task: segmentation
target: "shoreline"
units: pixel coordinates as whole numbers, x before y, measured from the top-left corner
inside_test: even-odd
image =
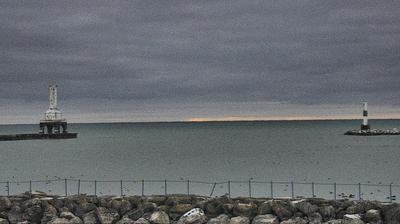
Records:
[[[91,195],[52,196],[37,191],[32,194],[26,193],[13,196],[0,196],[0,223],[4,224],[11,223],[49,223],[53,224],[84,223],[96,223],[125,224],[136,223],[149,224],[153,223],[164,224],[172,223],[183,224],[197,223],[225,224],[247,224],[252,223],[257,224],[268,223],[277,224],[322,223],[329,224],[400,223],[400,203],[385,203],[374,201],[368,201],[330,200],[315,198],[304,199],[300,198],[291,199],[283,198],[277,199],[241,197],[237,198],[219,197],[208,197],[192,195],[144,196],[103,196],[99,197]]]

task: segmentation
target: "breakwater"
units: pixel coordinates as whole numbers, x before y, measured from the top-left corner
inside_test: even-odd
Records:
[[[217,223],[244,224],[250,223],[257,224],[269,223],[274,224],[299,224],[314,223],[339,224],[386,223],[391,224],[400,223],[400,204],[394,203],[382,203],[374,201],[362,201],[311,199],[274,199],[211,197],[188,195],[150,196],[134,196],[126,197],[78,195],[65,197],[59,196],[50,196],[43,193],[26,193],[15,196],[0,197],[0,224],[15,223],[25,224],[32,223],[71,224],[89,223],[114,224],[130,224],[134,223],[147,224],[166,224],[170,223],[185,224]]]

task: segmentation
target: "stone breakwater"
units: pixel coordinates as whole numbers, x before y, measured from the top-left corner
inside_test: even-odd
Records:
[[[300,224],[312,223],[343,224],[381,223],[396,224],[400,223],[400,204],[394,203],[383,203],[372,201],[362,201],[311,199],[265,199],[216,197],[212,198],[197,196],[178,195],[162,196],[152,196],[142,197],[138,196],[124,197],[100,197],[85,195],[63,197],[57,196],[50,196],[43,194],[23,194],[18,196],[0,197],[0,224],[17,223],[21,224],[36,223],[65,224],[93,224],[97,223],[106,224],[174,224],[200,224],[204,223],[213,224]]]

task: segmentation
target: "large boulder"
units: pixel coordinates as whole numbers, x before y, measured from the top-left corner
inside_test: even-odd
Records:
[[[150,224],[150,222],[144,218],[140,218],[133,223],[135,224]]]
[[[166,212],[161,211],[157,211],[153,213],[152,213],[150,217],[150,222],[153,224],[169,224],[170,222],[168,214],[164,213]]]
[[[312,213],[307,216],[308,218],[308,220],[309,224],[319,224],[321,223],[323,219],[321,215],[317,212],[313,212],[315,213]]]
[[[175,213],[180,215],[184,214],[194,208],[193,207],[191,204],[177,204],[171,208],[170,211],[171,213]]]
[[[120,220],[115,224],[133,224],[136,222],[128,218],[124,218]]]
[[[35,223],[39,223],[42,218],[43,213],[41,205],[42,205],[42,201],[38,198],[34,198],[34,199],[27,200],[24,204],[25,210],[23,215],[23,219]]]
[[[92,212],[89,212],[83,215],[82,219],[83,219],[84,224],[97,224],[98,222],[97,220],[95,211],[90,211]]]
[[[314,205],[309,202],[305,200],[300,200],[298,201],[294,201],[293,200],[292,205],[304,214],[307,215],[311,214],[317,211],[318,211],[318,206]]]
[[[208,224],[228,224],[230,223],[230,219],[228,215],[224,214],[219,215],[218,217],[210,219],[207,223]]]
[[[323,205],[321,206],[320,206],[319,210],[318,210],[322,217],[325,222],[330,220],[335,219],[336,215],[335,208],[331,205]]]
[[[257,213],[257,205],[252,203],[247,203],[249,204],[243,203],[236,203],[234,206],[233,211],[233,215],[238,216],[254,217]]]
[[[273,211],[279,218],[279,219],[283,221],[284,220],[290,219],[293,215],[293,213],[290,208],[288,204],[284,201],[278,200],[272,200],[271,202],[271,206]]]
[[[11,208],[12,204],[8,197],[0,197],[0,212],[4,211]]]
[[[133,220],[137,220],[143,216],[144,214],[143,210],[141,209],[135,209],[137,210],[132,210],[126,213],[124,216],[125,217],[129,218]]]
[[[329,221],[322,223],[325,224],[342,224],[343,222],[343,220],[341,219],[332,219],[334,220],[329,220]]]
[[[248,217],[242,216],[238,216],[236,217],[232,217],[230,220],[230,224],[250,224],[250,219]]]
[[[91,203],[89,203],[85,201],[86,202],[79,203],[75,206],[74,211],[75,214],[79,217],[83,218],[84,214],[88,213],[95,210],[98,207],[95,204]]]
[[[308,222],[303,219],[299,217],[295,217],[297,218],[292,218],[281,222],[280,224],[308,224],[306,223]]]
[[[371,209],[367,211],[365,215],[365,220],[369,223],[377,223],[381,221],[381,215],[379,210]]]
[[[220,200],[216,199],[212,200],[211,200],[206,203],[205,204],[205,212],[209,215],[213,216],[214,217],[220,214],[224,213],[224,205]]]
[[[199,208],[195,208],[186,213],[178,220],[177,224],[200,224],[205,223],[207,218],[204,212],[204,211]]]
[[[16,224],[16,223],[24,221],[23,218],[23,211],[20,206],[16,205],[14,205],[10,208],[12,209],[7,213],[7,217],[8,221],[12,224]]]
[[[385,224],[399,224],[400,222],[400,206],[396,204],[396,205],[393,204],[385,207],[384,207],[383,211],[384,221]]]
[[[344,214],[343,220],[343,224],[364,224],[364,222],[362,220],[360,215],[356,214],[346,214],[345,216]]]
[[[271,201],[266,201],[262,203],[258,206],[258,215],[272,214],[273,210],[272,211]]]
[[[81,224],[83,223],[81,219],[73,214],[74,213],[68,212],[63,212],[60,214],[60,218],[63,218],[68,220],[70,224]]]
[[[114,224],[119,218],[120,217],[117,211],[108,210],[107,208],[103,207],[98,207],[96,210],[97,219],[98,219],[101,224]]]
[[[253,218],[252,224],[279,224],[279,220],[275,215],[267,214],[265,215],[259,215]]]
[[[41,219],[41,223],[47,223],[53,219],[57,218],[57,209],[53,206],[50,204],[49,204],[45,207],[42,218]]]

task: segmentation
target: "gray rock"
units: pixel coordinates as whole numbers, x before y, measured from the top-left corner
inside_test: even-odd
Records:
[[[140,218],[133,223],[135,224],[149,224],[151,223],[147,220],[143,218]]]
[[[97,206],[95,204],[86,202],[82,202],[82,203],[77,204],[75,208],[74,213],[78,216],[83,218],[84,214],[88,213],[95,210]]]
[[[335,209],[332,205],[324,205],[320,207],[319,210],[318,210],[322,217],[325,222],[330,220],[335,219],[336,214]]]
[[[238,216],[236,217],[232,217],[230,220],[230,224],[250,224],[250,219],[247,217],[242,216]]]
[[[136,222],[128,218],[124,218],[120,220],[115,224],[133,224]]]
[[[312,204],[305,200],[302,200],[298,201],[293,201],[292,204],[293,206],[303,213],[303,214],[308,215],[317,211],[318,211],[318,206]]]
[[[383,211],[384,223],[387,224],[399,224],[400,222],[400,209],[399,205],[395,204],[397,205],[390,205],[386,207],[384,207]]]
[[[155,224],[169,224],[170,222],[168,214],[162,211],[157,211],[153,213],[152,213],[150,217],[150,223]]]
[[[360,215],[356,214],[346,214],[345,216],[344,214],[343,220],[343,224],[364,224],[364,223],[361,219]]]
[[[273,210],[272,209],[271,202],[269,201],[268,201],[261,203],[258,207],[258,215],[271,214],[272,214]]]
[[[10,211],[7,213],[7,217],[8,221],[12,224],[16,224],[16,223],[24,221],[23,218],[23,212],[21,208],[17,205],[13,205],[15,206],[12,206]]]
[[[325,224],[342,224],[343,222],[343,220],[339,219],[333,219],[335,220],[330,220],[326,222],[322,223]]]
[[[381,215],[379,210],[371,209],[366,212],[365,217],[366,221],[370,223],[376,223],[380,221],[381,221]]]
[[[69,220],[64,218],[57,218],[52,220],[47,224],[71,224]]]
[[[203,210],[202,210],[198,208],[195,208],[186,213],[178,220],[177,224],[200,224],[205,223],[207,218]]]
[[[308,222],[303,219],[299,217],[295,217],[297,218],[292,218],[281,222],[280,224],[308,224],[306,223]]]
[[[90,211],[92,212],[89,212],[83,215],[83,223],[86,224],[96,224],[98,223],[96,217],[95,211]]]
[[[0,212],[4,211],[11,208],[12,204],[8,197],[0,197]]]
[[[137,210],[133,210],[128,212],[123,216],[129,218],[133,220],[137,220],[143,216],[144,214],[143,210],[141,209],[135,209]]]
[[[68,220],[70,224],[81,224],[83,223],[81,219],[73,214],[74,213],[68,212],[63,212],[60,214],[60,218],[63,218]]]
[[[222,202],[217,199],[213,199],[215,200],[208,201],[205,205],[205,212],[210,215],[215,216],[224,212],[224,206]]]
[[[22,216],[24,220],[30,221],[34,223],[39,223],[41,220],[43,213],[41,205],[42,205],[42,201],[40,199],[36,198],[28,200],[24,203],[25,210],[23,216]]]
[[[269,214],[265,214],[267,215],[259,215],[254,218],[252,222],[252,224],[279,224],[279,220],[275,215]]]
[[[230,219],[228,215],[224,214],[219,215],[218,217],[210,219],[207,223],[210,224],[228,224],[230,223]]]
[[[247,204],[243,203],[236,203],[234,206],[233,211],[233,215],[238,216],[254,217],[257,213],[257,205],[256,205],[252,203]]]
[[[112,224],[116,222],[119,218],[120,217],[118,213],[119,212],[109,210],[106,208],[102,207],[98,207],[96,210],[96,214],[98,219],[101,224]]]
[[[309,223],[312,224],[318,224],[322,223],[322,216],[317,212],[313,212],[315,213],[312,213],[307,216],[308,218]]]
[[[53,206],[50,204],[49,204],[45,207],[42,218],[41,219],[41,223],[47,223],[53,219],[57,218],[57,209]]]
[[[0,219],[0,224],[9,224],[8,220],[1,218]]]
[[[287,204],[285,204],[285,202],[277,200],[272,200],[271,204],[273,212],[278,216],[280,220],[285,220],[290,219],[293,215],[292,211],[288,208]]]

